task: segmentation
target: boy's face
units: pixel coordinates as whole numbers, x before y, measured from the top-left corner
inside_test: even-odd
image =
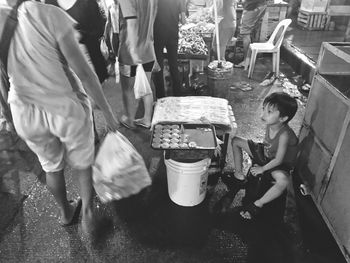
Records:
[[[279,110],[275,107],[271,105],[267,104],[268,105],[263,106],[263,110],[261,118],[263,122],[267,124],[268,125],[279,124],[283,123],[286,119],[286,117],[281,117],[280,114]]]

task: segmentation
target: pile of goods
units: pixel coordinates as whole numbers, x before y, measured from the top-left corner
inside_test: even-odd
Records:
[[[211,8],[202,8],[188,17],[187,20],[188,23],[197,23],[202,22],[214,24],[213,12]]]
[[[201,55],[208,55],[208,47],[202,37],[212,38],[215,27],[213,20],[212,15],[208,8],[204,8],[191,15],[187,20],[186,24],[180,27],[179,34],[178,54]]]
[[[202,37],[192,32],[182,32],[184,33],[180,33],[178,47],[178,53],[180,54],[201,55],[208,55],[208,49]]]
[[[193,33],[199,35],[203,37],[212,37],[215,29],[215,25],[211,23],[200,22],[196,24],[192,23],[187,24],[180,27],[180,35],[182,34]]]

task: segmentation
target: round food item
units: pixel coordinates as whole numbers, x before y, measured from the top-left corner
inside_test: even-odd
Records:
[[[179,148],[179,144],[177,143],[170,143],[170,148]]]
[[[156,124],[154,128],[156,129],[154,130],[160,130],[164,127],[162,125],[158,124],[157,125]]]
[[[158,142],[159,143],[153,142],[152,145],[153,148],[160,148],[161,144]]]
[[[191,148],[195,148],[197,146],[196,142],[192,141],[188,143],[188,146]]]
[[[180,143],[179,146],[181,148],[189,148],[188,144],[186,143]]]
[[[178,143],[179,141],[180,140],[176,138],[172,138],[170,141],[172,142],[170,143]]]
[[[171,137],[174,138],[179,139],[180,137],[181,136],[177,133],[172,133]]]
[[[179,133],[181,131],[179,129],[175,128],[173,128],[172,131],[174,133]]]
[[[159,146],[162,148],[169,148],[170,147],[169,143],[165,142],[164,142]]]
[[[169,129],[164,129],[162,130],[163,134],[166,133],[171,133],[171,130]]]
[[[162,136],[164,138],[171,138],[172,137],[170,133],[163,133]]]
[[[153,143],[156,143],[160,144],[162,140],[160,139],[162,138],[158,138],[156,137],[154,138],[153,139]]]
[[[167,138],[163,137],[162,140],[163,144],[164,142],[169,143],[170,143],[171,139],[170,141],[170,138]]]
[[[160,131],[154,131],[153,136],[154,138],[158,138],[162,137],[162,132]]]
[[[171,125],[171,128],[174,129],[179,129],[180,128],[179,125]]]

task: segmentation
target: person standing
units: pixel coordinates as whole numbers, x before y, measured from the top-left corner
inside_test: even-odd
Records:
[[[107,65],[105,60],[101,52],[100,47],[100,39],[103,35],[104,32],[105,22],[99,6],[96,0],[45,0],[45,3],[54,5],[59,7],[66,11],[73,19],[77,21],[76,29],[80,32],[81,36],[80,42],[85,45],[95,71],[98,76],[100,83],[103,83],[108,77]]]
[[[222,17],[220,21],[218,26],[219,28],[219,36],[220,60],[225,60],[225,53],[226,47],[229,42],[234,36],[236,29],[236,5],[235,0],[219,0],[218,7],[218,16]],[[214,52],[217,54],[217,50],[216,37],[214,32],[213,42],[212,44]]]
[[[137,65],[142,64],[143,68],[146,73],[149,84],[151,77],[151,72],[156,58],[154,50],[153,35],[153,27],[157,9],[157,4],[156,0],[118,0],[120,9],[119,18],[120,18],[119,45],[118,58],[119,64],[120,78],[125,114],[121,118],[121,123],[128,128],[133,128],[137,125],[146,128],[150,128],[153,110],[153,93],[145,95],[142,99],[144,103],[144,115],[142,119],[134,120],[138,106],[138,100],[135,101],[134,91],[134,87]]]
[[[154,80],[156,91],[156,97],[161,98],[165,96],[164,81],[163,79],[164,57],[163,51],[165,46],[167,52],[167,56],[173,91],[173,95],[178,96],[180,95],[180,86],[181,86],[177,63],[178,55],[178,45],[179,23],[180,20],[183,25],[185,22],[186,5],[184,0],[158,0],[158,10],[154,25],[154,48],[156,53],[157,61],[161,70],[154,74]]]
[[[252,36],[255,31],[260,24],[260,22],[264,15],[267,7],[267,3],[266,0],[243,0],[243,11],[241,20],[241,24],[240,33],[242,37],[243,41],[243,48],[244,56],[243,61],[234,66],[242,69],[245,65],[245,62],[247,55],[250,43],[252,42]]]
[[[77,32],[74,28],[76,24],[67,14],[57,7],[33,1],[26,1],[19,6],[18,13],[18,22],[8,51],[7,68],[10,85],[8,96],[14,126],[17,133],[37,156],[46,174],[46,183],[49,190],[53,195],[60,211],[60,225],[65,226],[75,223],[82,207],[82,229],[85,234],[91,233],[94,229],[93,197],[92,176],[91,166],[94,161],[94,137],[92,119],[92,110],[85,89],[103,112],[109,129],[115,130],[120,126],[104,96],[98,78],[89,64],[87,56],[83,53],[77,37]],[[74,169],[74,173],[78,179],[81,199],[70,202],[67,198],[64,170],[67,165]],[[5,23],[12,7],[16,4],[16,0],[7,0],[6,4],[0,5],[0,36],[3,32]]]

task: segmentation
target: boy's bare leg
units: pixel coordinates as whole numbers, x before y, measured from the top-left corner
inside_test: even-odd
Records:
[[[234,160],[235,170],[235,176],[236,178],[241,180],[245,179],[245,175],[243,173],[242,169],[243,155],[242,150],[246,151],[249,155],[250,156],[252,156],[248,145],[248,141],[246,139],[239,137],[234,137],[232,140],[232,147]]]
[[[261,208],[262,207],[266,204],[274,200],[283,194],[289,183],[289,181],[288,177],[285,173],[284,171],[273,171],[271,174],[275,181],[275,184],[259,199],[254,202],[254,205]],[[251,219],[252,217],[249,212],[242,212],[244,211],[240,212],[241,216],[247,219]]]
[[[79,170],[75,170],[75,172],[78,177],[79,186],[80,190],[80,194],[82,201],[82,229],[84,233],[91,233],[94,228],[93,205],[93,195],[92,176],[92,172],[91,167],[88,168]]]
[[[49,190],[51,192],[55,199],[59,207],[61,218],[60,220],[62,224],[64,224],[69,223],[74,213],[74,209],[73,205],[69,204],[67,197],[65,181],[63,169],[59,171],[55,172],[47,172],[46,175],[46,183]]]
[[[289,184],[289,180],[287,175],[286,175],[284,171],[273,171],[271,174],[275,181],[275,184],[259,199],[254,202],[255,206],[261,207],[266,204],[274,200],[280,196],[285,190]]]

